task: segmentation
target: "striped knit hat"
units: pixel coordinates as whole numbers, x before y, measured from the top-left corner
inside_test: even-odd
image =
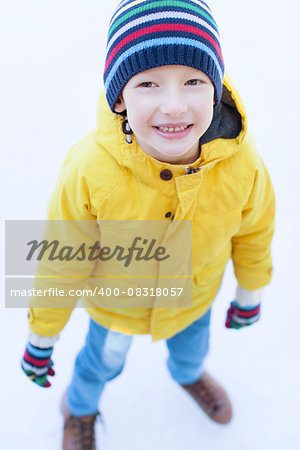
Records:
[[[219,39],[218,29],[207,4],[200,0],[123,0],[117,8],[110,22],[108,36],[106,62],[104,72],[104,83],[108,102],[112,112],[116,102],[124,87],[131,77],[138,73],[148,69],[166,65],[186,65],[202,71],[211,79],[215,89],[215,100],[217,105],[221,99],[224,70],[224,64]]]

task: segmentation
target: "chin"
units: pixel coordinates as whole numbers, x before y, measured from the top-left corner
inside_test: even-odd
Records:
[[[180,156],[185,156],[183,155],[188,154],[192,151],[193,145],[194,144],[184,146],[184,148],[182,145],[178,144],[178,148],[174,148],[174,146],[170,148],[165,148],[156,149],[159,153],[164,154],[167,156],[175,156],[173,157]]]

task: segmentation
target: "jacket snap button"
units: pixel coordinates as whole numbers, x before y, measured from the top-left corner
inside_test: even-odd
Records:
[[[172,213],[171,212],[167,212],[165,216],[167,218],[171,217]]]
[[[167,169],[165,169],[160,172],[160,178],[163,180],[167,181],[171,179],[173,175],[171,171]]]

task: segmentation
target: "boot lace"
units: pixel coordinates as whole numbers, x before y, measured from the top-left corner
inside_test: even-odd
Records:
[[[74,450],[96,450],[95,435],[94,428],[95,424],[98,419],[103,423],[103,419],[99,411],[97,413],[91,416],[80,417],[70,416],[67,420],[65,424],[64,429],[69,427],[74,430]]]
[[[184,385],[185,389],[190,392],[190,393],[195,399],[195,400],[199,402],[206,411],[210,414],[216,413],[220,408],[219,399],[217,398],[215,388],[207,379],[204,383],[201,379],[193,385]]]

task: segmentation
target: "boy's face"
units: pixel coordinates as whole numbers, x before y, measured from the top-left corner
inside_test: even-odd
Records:
[[[214,87],[207,75],[196,69],[185,66],[169,65],[151,69],[138,73],[129,80],[122,92],[119,101],[115,106],[115,111],[122,112],[126,109],[129,123],[140,146],[144,152],[160,161],[176,164],[185,164],[194,162],[199,156],[199,140],[211,124],[213,115],[214,95]]]

